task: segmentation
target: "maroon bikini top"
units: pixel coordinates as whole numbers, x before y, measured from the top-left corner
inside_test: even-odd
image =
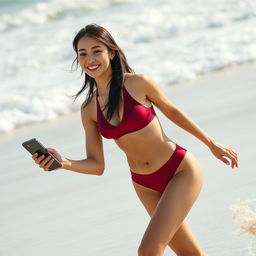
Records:
[[[102,136],[109,139],[117,139],[122,136],[129,133],[134,132],[143,128],[153,120],[156,115],[153,106],[147,107],[136,101],[128,92],[123,85],[123,95],[124,105],[123,116],[120,124],[116,126],[109,123],[104,116],[100,107],[98,100],[98,91],[97,94],[97,118],[99,130]]]

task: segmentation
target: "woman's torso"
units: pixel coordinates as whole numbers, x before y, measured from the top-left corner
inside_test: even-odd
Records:
[[[127,160],[131,170],[136,173],[147,174],[154,172],[158,169],[168,160],[175,149],[175,143],[172,141],[165,135],[157,116],[153,116],[151,121],[142,128],[135,131],[127,133],[115,139],[116,143],[119,147],[126,154]],[[151,103],[145,96],[145,92],[137,84],[133,74],[127,74],[125,78],[124,89],[128,95],[121,93],[122,98],[119,111],[121,117],[114,116],[109,123],[110,128],[117,130],[122,123],[122,120],[124,116],[125,104],[128,104],[126,97],[130,97],[136,102],[145,108],[145,111],[150,111]],[[93,111],[93,119],[101,125],[99,121],[99,117],[97,119],[97,114],[99,115],[99,108],[101,112],[106,101],[103,97],[97,97],[96,92],[91,102]],[[101,118],[105,118],[106,114],[106,110],[102,114]],[[127,115],[129,119],[129,112]],[[97,106],[98,108],[98,114],[97,111]]]

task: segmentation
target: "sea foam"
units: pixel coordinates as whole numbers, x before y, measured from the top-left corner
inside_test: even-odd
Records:
[[[256,199],[252,200],[250,200],[240,201],[233,205],[232,205],[231,209],[233,213],[233,218],[235,222],[239,225],[239,233],[241,234],[245,233],[250,235],[248,249],[248,254],[251,256],[256,256],[256,209],[255,205]]]
[[[107,28],[124,51],[130,64],[137,73],[144,73],[154,79],[160,87],[171,85],[194,79],[201,75],[233,65],[256,61],[256,2],[251,0],[243,1],[231,0],[227,1],[217,0],[196,0],[192,2],[185,0],[176,1],[172,0],[139,0],[113,0],[81,1],[53,0],[46,2],[40,2],[25,9],[0,16],[0,43],[1,47],[0,72],[1,81],[0,90],[0,132],[5,132],[13,129],[18,126],[50,119],[79,109],[79,104],[73,104],[71,99],[67,95],[75,94],[82,85],[82,79],[79,71],[70,74],[70,66],[75,57],[71,43],[76,32],[85,25],[91,23],[97,23]],[[44,106],[45,110],[38,111],[40,106]]]

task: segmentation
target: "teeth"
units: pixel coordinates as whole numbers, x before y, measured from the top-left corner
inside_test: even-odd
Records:
[[[91,70],[95,69],[99,67],[99,65],[95,65],[93,66],[89,66],[87,67],[90,71]]]

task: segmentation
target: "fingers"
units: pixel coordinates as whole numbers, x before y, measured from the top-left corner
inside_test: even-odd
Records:
[[[51,148],[47,148],[47,151],[52,154],[56,159],[57,157],[57,160],[62,161],[62,159],[60,155],[55,149]]]
[[[41,169],[42,167],[46,172],[48,170],[49,166],[48,167],[49,163],[50,159],[51,161],[51,156],[46,157],[44,156],[42,161],[41,161],[39,165]]]
[[[221,156],[219,159],[224,163],[227,165],[231,164],[230,163],[225,157]]]
[[[223,145],[219,144],[215,144],[215,145],[216,146],[211,149],[213,154],[220,160],[227,165],[231,165],[231,169],[232,168],[238,167],[238,156],[236,152],[230,147]]]
[[[48,163],[46,163],[45,167],[44,165],[44,170],[47,171],[48,171],[49,168],[54,161],[54,159],[49,156],[50,161],[48,160],[47,159]]]
[[[238,167],[238,155],[232,148],[228,148],[227,150],[229,154],[229,156],[231,160],[231,164],[232,168],[237,167]]]
[[[56,150],[52,148],[47,148],[47,151],[51,153],[56,153]]]
[[[48,171],[49,168],[54,161],[54,159],[50,156],[46,157],[45,155],[41,155],[41,156],[37,158],[38,154],[37,153],[33,155],[32,158],[35,162],[40,168],[44,169],[44,171]]]
[[[231,160],[231,166],[232,168],[237,167],[238,167],[238,156],[236,152],[231,148],[227,147],[225,150],[225,152],[224,156],[225,156]],[[221,159],[223,162],[229,165],[230,164],[228,160],[222,156]]]
[[[237,159],[237,154],[232,148],[228,148],[227,150],[234,159]]]

